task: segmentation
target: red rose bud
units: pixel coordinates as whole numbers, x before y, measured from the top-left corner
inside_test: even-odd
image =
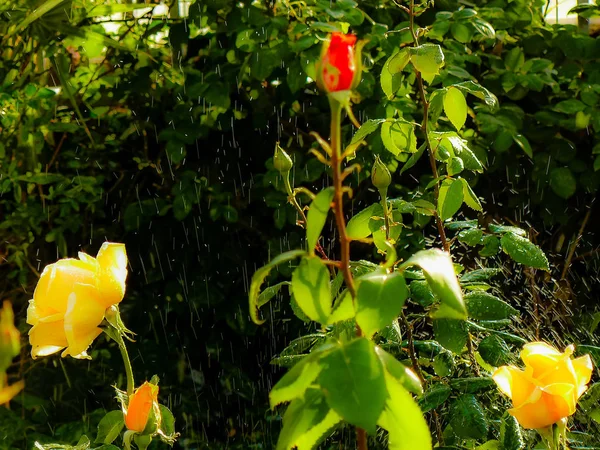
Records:
[[[328,43],[325,43],[318,69],[318,81],[319,87],[329,93],[334,92],[348,90],[352,89],[358,83],[354,83],[357,73],[357,67],[355,55],[355,50],[356,36],[337,32],[332,34]]]

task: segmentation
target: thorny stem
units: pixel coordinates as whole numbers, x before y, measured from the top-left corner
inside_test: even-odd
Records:
[[[380,189],[379,191],[381,199],[382,207],[384,215],[384,223],[385,229],[386,241],[389,241],[389,230],[390,226],[389,215],[389,211],[387,199],[387,188],[383,189]]]
[[[434,185],[434,193],[435,203],[437,206],[439,195],[439,176],[437,166],[428,134],[428,123],[429,103],[426,98],[426,93],[421,73],[415,68],[418,85],[421,98],[423,105],[423,120],[421,128],[424,134],[433,176],[436,181]],[[444,251],[450,254],[450,247],[445,232],[442,220],[436,211],[434,215]],[[411,0],[408,13],[409,15],[409,28],[412,35],[414,46],[418,46],[418,39],[414,25],[414,0]]]
[[[341,141],[341,115],[342,105],[336,100],[330,97],[329,100],[331,111],[330,133],[331,159],[331,164],[333,175],[334,194],[333,201],[333,207],[340,244],[340,268],[348,290],[354,302],[356,295],[356,291],[350,267],[350,239],[346,233],[346,224],[343,209],[343,194],[344,192],[342,174]],[[358,450],[367,450],[367,441],[366,430],[357,427],[356,431]],[[360,337],[364,334],[357,324],[356,335]]]

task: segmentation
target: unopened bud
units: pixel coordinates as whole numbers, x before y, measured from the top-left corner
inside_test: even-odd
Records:
[[[293,166],[293,162],[291,158],[281,146],[277,142],[273,160],[273,165],[276,170],[283,174],[289,172]]]
[[[388,188],[391,183],[391,174],[387,167],[381,160],[378,156],[377,156],[371,172],[371,177],[373,185],[379,190],[383,190]]]

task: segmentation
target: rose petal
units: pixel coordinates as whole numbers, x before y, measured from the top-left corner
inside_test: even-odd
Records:
[[[548,371],[553,369],[559,361],[565,358],[565,354],[560,352],[552,346],[542,342],[533,342],[525,345],[521,351],[520,356],[527,368],[532,369],[532,377],[537,379],[542,376]]]
[[[593,371],[593,364],[589,354],[572,360],[572,364],[577,378],[577,392],[576,396],[578,398],[584,393],[591,378]]]
[[[32,348],[31,354],[33,359],[35,359],[39,356],[47,356],[55,353],[66,347],[68,345],[64,330],[64,321],[60,320],[55,322],[47,323],[40,322],[29,330],[29,338]]]
[[[97,268],[92,264],[87,263],[74,259],[63,259],[45,268],[36,287],[33,300],[38,318],[40,318],[58,313],[65,313],[67,308],[68,296],[72,292],[72,288],[75,283],[80,283],[93,284]]]
[[[516,367],[508,366],[502,366],[496,370],[492,376],[493,379],[504,394],[511,398],[514,406],[517,407],[527,401],[536,388],[536,386],[526,374],[526,373]]]
[[[95,338],[102,332],[98,327],[104,318],[105,309],[100,300],[99,293],[95,286],[96,285],[78,284],[73,285],[73,290],[69,296],[68,303],[68,307],[64,319],[64,329],[68,344],[68,348],[62,354],[63,357],[70,355],[77,358],[88,358],[85,352]]]
[[[112,305],[119,303],[124,297],[126,287],[127,267],[128,261],[124,244],[105,242],[100,249],[96,258],[100,267],[99,277],[97,281],[97,285],[101,294],[100,299],[106,309]]]

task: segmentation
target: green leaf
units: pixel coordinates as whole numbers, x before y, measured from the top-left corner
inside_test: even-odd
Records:
[[[437,319],[433,321],[434,336],[436,340],[445,348],[457,354],[460,354],[465,346],[467,341],[468,331],[468,327],[465,321],[454,319]]]
[[[328,322],[329,325],[354,318],[356,314],[355,309],[354,303],[350,294],[347,290],[342,294],[340,302],[334,305],[333,311],[329,317]]]
[[[341,421],[341,417],[327,405],[323,392],[319,389],[313,388],[309,388],[306,392],[304,398],[300,398],[293,401],[287,409],[283,417],[283,428],[281,432],[277,443],[276,450],[311,450],[317,447],[320,442],[327,437],[328,433]]]
[[[326,221],[334,193],[333,187],[329,187],[318,193],[311,203],[307,218],[307,226],[306,235],[308,250],[311,254],[314,254],[314,250]]]
[[[464,164],[461,158],[454,156],[449,158],[446,162],[446,166],[447,172],[449,176],[454,176],[460,173],[464,170]]]
[[[347,234],[350,239],[362,239],[370,236],[372,232],[369,224],[373,216],[379,217],[383,217],[383,209],[380,203],[375,203],[364,209],[355,215],[348,221],[346,230]]]
[[[584,110],[587,106],[579,100],[575,99],[569,99],[557,103],[552,109],[554,111],[571,115]]]
[[[291,283],[287,281],[284,281],[269,287],[264,290],[259,296],[257,302],[258,308],[259,308],[266,304],[274,297],[278,294],[283,286],[289,286]]]
[[[396,358],[379,347],[375,347],[376,352],[388,374],[400,382],[405,389],[417,395],[420,395],[424,392],[420,381],[416,374],[411,369],[399,362]]]
[[[159,405],[161,416],[161,420],[160,429],[167,438],[165,442],[169,443],[169,439],[175,439],[178,435],[175,430],[175,419],[172,413],[169,408],[164,405]]]
[[[407,261],[400,266],[401,270],[415,265],[421,268],[433,292],[441,300],[442,305],[446,307],[444,311],[438,310],[433,317],[450,317],[463,319],[467,319],[467,311],[462,296],[462,292],[455,273],[451,258],[448,254],[438,249],[421,250],[416,253]]]
[[[458,397],[451,407],[450,424],[455,434],[459,437],[465,439],[484,439],[488,431],[488,426],[484,411],[481,405],[473,395],[468,394]]]
[[[403,166],[400,171],[400,175],[415,165],[421,157],[425,151],[427,147],[426,143],[424,142],[418,149],[415,153],[414,152]],[[596,159],[600,161],[600,156]],[[599,168],[600,170],[600,166],[599,164]]]
[[[312,320],[323,324],[327,323],[331,310],[332,299],[330,289],[330,276],[329,271],[321,259],[313,256],[303,258],[300,264],[295,270],[292,275],[292,290],[296,301],[301,310]]]
[[[495,31],[492,25],[488,22],[478,17],[474,17],[471,22],[475,29],[482,35],[487,38],[491,39],[495,39]]]
[[[467,104],[464,95],[458,88],[452,86],[449,87],[444,96],[443,104],[444,112],[454,127],[459,131],[465,123],[467,116]]]
[[[525,136],[520,134],[517,134],[512,136],[513,139],[516,144],[531,158],[533,158],[533,151],[530,144],[528,140]]]
[[[482,206],[479,199],[473,191],[467,180],[463,178],[459,178],[462,184],[463,190],[463,195],[464,203],[469,207],[474,210],[478,211],[482,211]]]
[[[520,450],[525,447],[525,443],[523,439],[520,426],[516,418],[507,413],[503,416],[500,431],[500,441],[502,450]]]
[[[526,236],[526,231],[521,228],[512,226],[508,226],[490,223],[488,227],[490,231],[496,234],[512,233],[521,236]]]
[[[386,149],[396,156],[403,152],[414,153],[417,151],[416,144],[416,137],[414,131],[414,124],[401,120],[397,120],[393,122],[386,121],[381,126],[381,135],[382,141]]]
[[[567,199],[573,196],[576,191],[577,185],[575,177],[569,168],[563,167],[551,169],[550,176],[550,186],[555,193],[562,198]]]
[[[67,2],[67,0],[46,0],[40,4],[18,24],[16,28],[6,36],[10,36],[15,33],[23,30],[29,26],[32,22],[39,20],[43,16],[54,9],[59,7],[63,3]]]
[[[98,425],[98,432],[94,443],[105,444],[111,444],[120,434],[125,424],[123,412],[119,410],[115,410],[107,413],[100,421]]]
[[[463,297],[470,317],[477,320],[499,320],[508,318],[518,314],[517,310],[497,297],[485,292],[470,292]]]
[[[369,119],[361,125],[359,129],[355,133],[352,138],[350,145],[356,144],[361,141],[365,139],[368,135],[376,131],[380,124],[385,122],[385,119]]]
[[[440,68],[444,65],[444,55],[440,46],[435,44],[424,44],[416,47],[412,47],[409,49],[412,63],[416,69],[421,73],[423,78],[430,83],[439,72]]]
[[[404,388],[401,383],[391,376],[386,373],[385,380],[387,386],[388,398],[383,411],[377,424],[388,431],[388,450],[432,450],[431,434],[429,428],[418,405],[412,397]]]
[[[472,81],[466,81],[452,86],[459,89],[466,93],[469,93],[482,100],[491,108],[495,110],[498,106],[498,101],[496,96],[488,90],[482,86]]]
[[[491,377],[487,377],[478,376],[478,377],[457,378],[451,379],[449,383],[451,388],[456,390],[462,393],[473,394],[481,391],[488,390],[495,387],[495,383]]]
[[[356,295],[356,320],[361,329],[366,336],[370,337],[375,333],[391,323],[393,319],[399,316],[405,301],[409,293],[403,276],[397,272],[387,273],[382,269],[358,279],[358,285]]]
[[[427,307],[435,303],[436,299],[427,281],[423,280],[414,280],[409,284],[410,291],[410,295],[411,299],[423,307]]]
[[[383,367],[381,362],[375,352],[373,343],[366,338],[358,338],[339,346],[320,359],[324,367],[318,379],[319,384],[325,395],[328,405],[345,420],[353,425],[366,429],[370,434],[375,432],[377,422],[383,410],[387,395]]]
[[[514,261],[527,266],[544,270],[549,272],[550,269],[548,261],[542,250],[537,246],[525,238],[512,233],[505,233],[501,239],[502,250],[511,257]]]
[[[484,361],[492,366],[497,367],[509,363],[511,359],[510,350],[506,342],[499,336],[493,334],[486,337],[478,344],[478,351]]]
[[[37,174],[25,175],[16,176],[16,180],[30,183],[34,183],[42,185],[45,185],[64,181],[65,177],[61,174],[47,173],[35,173]]]
[[[479,245],[482,241],[483,231],[479,229],[467,229],[461,231],[457,236],[458,240],[470,246],[474,246]]]
[[[438,206],[437,210],[441,220],[443,221],[451,218],[460,208],[463,202],[463,182],[459,179],[445,179],[439,189]]]
[[[272,269],[279,264],[286,262],[301,256],[305,255],[305,252],[301,250],[293,250],[288,252],[281,254],[274,258],[266,265],[256,271],[252,278],[249,291],[249,307],[252,320],[258,325],[263,324],[265,320],[261,320],[258,315],[259,309],[258,302],[260,291],[260,287]]]
[[[474,220],[462,221],[452,221],[445,224],[445,226],[449,229],[454,231],[458,230],[469,229],[473,229],[477,228],[478,224],[478,222],[475,218]]]
[[[464,43],[468,43],[471,39],[473,34],[471,29],[466,25],[460,22],[454,22],[451,27],[451,31],[453,38],[459,42]]]
[[[432,365],[434,369],[436,374],[440,377],[446,377],[450,376],[453,372],[456,365],[452,353],[448,351],[443,351],[434,356]]]
[[[384,64],[381,72],[380,83],[383,91],[388,99],[392,99],[400,87],[401,77],[401,72],[408,62],[410,57],[409,52],[403,49],[390,57]]]
[[[464,274],[461,276],[460,281],[461,283],[486,281],[502,272],[502,270],[498,268],[484,268],[480,269],[477,269]]]
[[[318,358],[322,353],[318,352],[306,357],[292,367],[276,384],[269,393],[270,407],[273,408],[281,403],[288,402],[303,397],[306,391],[315,381],[319,375],[323,366],[319,363]]]
[[[451,389],[448,385],[442,384],[435,384],[430,387],[424,394],[424,395],[419,398],[418,403],[421,409],[424,413],[434,409],[440,406],[447,400],[451,393]]]

